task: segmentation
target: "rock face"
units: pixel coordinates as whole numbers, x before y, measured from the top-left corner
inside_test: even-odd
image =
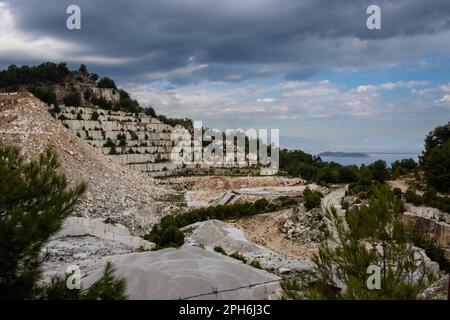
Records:
[[[163,176],[171,174],[180,167],[169,162],[172,147],[171,134],[174,128],[162,123],[155,118],[143,114],[134,114],[121,111],[109,111],[97,108],[71,107],[61,106],[58,118],[73,134],[86,141],[91,145],[98,148],[102,153],[135,170],[150,176]]]
[[[407,203],[406,207],[406,211],[404,214],[404,219],[415,226],[420,233],[427,235],[431,238],[436,241],[436,244],[445,247],[450,247],[450,215],[435,208],[425,207],[418,207]]]
[[[154,250],[155,244],[138,237],[130,235],[129,229],[120,224],[116,225],[104,223],[101,219],[93,219],[77,217],[68,217],[64,223],[61,230],[58,232],[57,237],[66,236],[79,236],[90,235],[106,240],[112,240],[124,244],[133,249],[146,250]]]
[[[19,146],[23,155],[28,159],[36,158],[49,145],[53,146],[60,158],[61,170],[73,184],[85,181],[88,185],[88,189],[80,205],[75,212],[77,216],[105,219],[109,217],[111,221],[125,225],[133,235],[142,235],[155,223],[159,221],[160,217],[178,210],[176,205],[158,200],[175,193],[170,187],[130,169],[108,158],[98,150],[89,146],[86,142],[74,136],[72,132],[64,127],[60,121],[53,118],[49,113],[46,105],[28,93],[23,92],[15,95],[0,95],[0,140],[2,144]]]
[[[424,291],[420,296],[421,299],[434,300],[447,300],[448,294],[449,275],[444,275],[425,290]]]
[[[116,274],[127,279],[127,294],[129,299],[180,299],[192,297],[191,299],[233,299],[237,300],[250,299],[266,299],[273,298],[280,289],[278,282],[280,278],[265,271],[253,268],[234,259],[209,252],[203,249],[194,247],[188,247],[181,249],[165,249],[154,252],[133,253],[111,259],[117,269]],[[101,276],[103,269],[99,268],[82,280],[83,287],[88,287]],[[234,289],[241,288],[234,290],[215,294],[210,292]],[[260,283],[271,282],[266,284]]]

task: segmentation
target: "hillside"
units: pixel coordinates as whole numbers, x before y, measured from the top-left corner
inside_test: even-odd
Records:
[[[133,234],[142,234],[163,215],[176,209],[175,205],[157,200],[174,193],[172,189],[149,177],[144,176],[106,157],[96,149],[74,135],[59,121],[51,116],[45,104],[28,92],[20,92],[16,94],[0,94],[0,140],[2,144],[21,146],[22,153],[33,159],[49,145],[53,146],[60,157],[61,169],[73,183],[83,181],[88,182],[88,189],[82,204],[75,214],[81,216],[110,218],[110,221],[119,222],[127,226]]]

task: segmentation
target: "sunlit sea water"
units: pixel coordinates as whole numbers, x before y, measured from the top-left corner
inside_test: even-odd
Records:
[[[359,166],[362,164],[368,165],[378,160],[382,160],[386,161],[387,165],[390,166],[394,162],[398,160],[411,158],[417,162],[419,159],[419,154],[413,154],[409,153],[407,154],[369,154],[369,157],[327,157],[321,156],[322,160],[329,162],[334,162],[338,163],[342,165],[352,165],[354,164]]]

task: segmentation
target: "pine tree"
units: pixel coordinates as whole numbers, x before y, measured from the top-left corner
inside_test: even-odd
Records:
[[[287,282],[283,284],[285,291],[290,297],[299,298],[298,292],[304,289],[307,293],[303,297],[314,299],[416,299],[420,291],[424,289],[425,283],[430,280],[431,272],[422,264],[418,266],[414,260],[414,253],[411,246],[408,242],[408,234],[401,220],[404,209],[401,199],[386,185],[381,185],[374,190],[368,204],[364,206],[359,210],[347,212],[345,218],[337,214],[336,209],[331,209],[326,213],[329,224],[330,233],[335,235],[332,240],[321,244],[318,251],[313,258],[314,267],[312,272],[305,274],[299,282]],[[380,268],[380,289],[371,289],[366,285],[370,274],[367,269],[371,266],[376,266]]]
[[[426,181],[430,187],[434,187],[437,191],[444,192],[450,192],[450,122],[445,125],[437,127],[433,131],[429,133],[425,140],[425,147],[420,160],[421,165],[424,171]]]
[[[60,228],[65,218],[72,213],[86,189],[86,185],[82,183],[72,188],[68,187],[68,182],[65,176],[57,172],[59,165],[57,154],[50,146],[37,159],[26,163],[20,153],[18,148],[0,145],[0,300],[7,299],[32,299],[54,297],[54,295],[46,296],[46,292],[62,292],[62,279],[54,279],[50,286],[42,285],[40,280],[42,276],[41,265],[42,258],[40,254],[43,246]],[[123,284],[121,281],[111,281],[111,273],[108,272],[109,284],[118,291],[122,293],[119,297],[123,297]],[[81,293],[67,292],[60,297],[82,297]],[[94,294],[88,297],[93,298]]]

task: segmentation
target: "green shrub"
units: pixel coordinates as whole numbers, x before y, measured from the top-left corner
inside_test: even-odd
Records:
[[[102,146],[105,147],[110,147],[110,148],[116,145],[115,144],[109,137],[107,140],[107,142]]]
[[[112,145],[109,152],[109,155],[116,155],[117,153],[117,151],[115,145]]]
[[[52,104],[56,106],[58,104],[57,102],[56,95],[53,90],[52,90],[41,85],[29,85],[28,87],[28,91],[30,92],[36,97],[47,104],[48,105],[52,105]]]
[[[321,200],[323,197],[322,193],[318,191],[311,191],[308,187],[304,190],[303,194],[304,198],[304,205],[307,210],[311,210],[311,209],[319,207],[321,204]]]
[[[237,252],[235,252],[229,255],[229,256],[235,259],[242,261],[243,263],[247,263],[247,261],[245,257],[241,255]]]
[[[249,265],[255,268],[262,269],[262,267],[259,261],[258,260],[255,260],[251,261]]]
[[[214,251],[220,253],[224,255],[227,255],[226,251],[221,247],[219,246],[215,246],[214,249]]]
[[[97,111],[93,111],[95,112],[92,112],[91,116],[91,120],[96,121],[98,120],[100,115],[99,114]]]
[[[74,91],[65,96],[63,100],[65,105],[67,106],[78,107],[81,105],[81,98],[78,92]]]
[[[420,160],[424,173],[425,178],[429,186],[434,188],[440,192],[450,192],[450,121],[448,124],[438,127],[429,133],[425,140],[425,149]]]
[[[184,242],[184,235],[182,231],[178,229],[176,225],[175,220],[173,216],[166,216],[161,219],[160,223],[155,225],[152,229],[150,233],[143,237],[147,240],[156,243],[156,250],[169,247],[177,247],[181,246]]]
[[[411,239],[415,246],[419,247],[425,250],[426,255],[433,261],[438,263],[441,270],[447,273],[450,273],[450,261],[447,259],[445,254],[446,252],[445,250],[437,245],[431,240],[423,236],[423,235],[416,231],[417,232],[413,232],[412,239]]]
[[[98,88],[108,88],[117,89],[115,82],[111,79],[106,77],[104,77],[100,79],[97,84]]]

